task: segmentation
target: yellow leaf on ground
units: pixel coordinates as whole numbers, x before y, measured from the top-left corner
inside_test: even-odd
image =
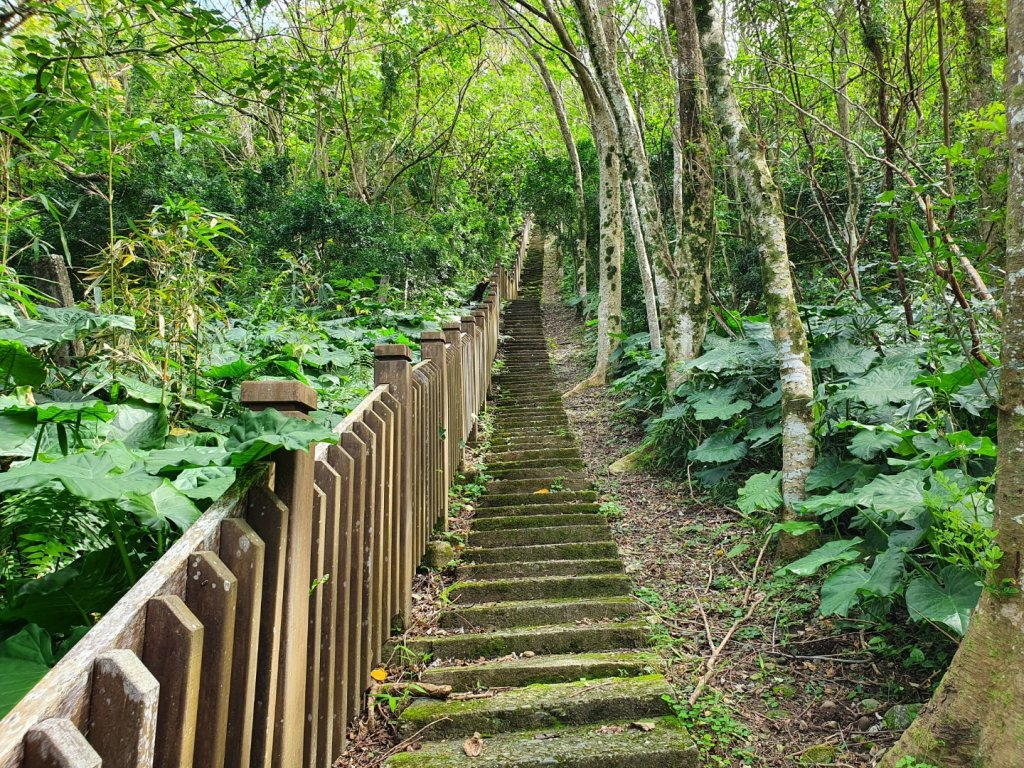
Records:
[[[373,669],[370,674],[372,679],[378,682],[382,682],[386,680],[388,676],[387,671],[383,668],[379,667]]]
[[[536,494],[546,494],[550,493],[550,489],[545,488],[537,490],[533,493]]]

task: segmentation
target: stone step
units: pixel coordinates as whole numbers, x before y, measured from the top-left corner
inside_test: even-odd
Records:
[[[545,560],[581,560],[613,558],[619,556],[614,542],[607,542],[580,542],[564,544],[548,544],[524,546],[464,548],[461,552],[461,559],[468,563],[497,563],[530,562]]]
[[[487,466],[487,473],[493,475],[498,472],[517,469],[538,469],[551,468],[555,470],[565,469],[570,470],[580,470],[585,468],[584,462],[578,458],[552,459],[542,458],[538,459],[527,459],[519,461],[506,461],[490,462]]]
[[[550,493],[569,491],[586,491],[593,487],[591,481],[585,477],[569,475],[561,478],[537,478],[518,480],[494,480],[487,483],[486,495],[533,494],[539,491]]]
[[[520,578],[463,582],[455,583],[445,591],[449,602],[457,606],[506,601],[526,601],[571,598],[604,597],[617,597],[628,595],[632,588],[631,580],[623,574],[612,573],[580,576],[550,576],[527,579]]]
[[[486,473],[492,483],[501,480],[544,480],[548,485],[562,478],[569,477],[582,477],[580,470],[573,467],[564,467],[557,464],[550,464],[545,467],[518,467],[514,469],[494,469],[487,467]]]
[[[440,615],[439,622],[441,627],[450,629],[485,630],[548,625],[571,622],[616,620],[635,616],[641,612],[641,604],[631,597],[619,595],[584,599],[574,598],[565,598],[542,600],[527,600],[468,606],[455,605],[444,609]]]
[[[636,720],[662,717],[671,714],[666,700],[673,692],[661,674],[622,679],[614,678],[566,683],[542,684],[499,692],[488,698],[461,700],[415,699],[403,712],[398,721],[399,735],[404,738],[417,734],[417,738],[432,740],[472,736],[475,731],[490,734],[549,728],[561,728],[611,720]]]
[[[485,493],[477,502],[477,508],[488,507],[531,505],[586,503],[593,503],[597,501],[597,492],[590,490],[574,492],[523,493],[511,494]]]
[[[601,525],[530,528],[521,529],[486,531],[471,531],[468,538],[468,545],[473,548],[482,547],[506,548],[550,544],[607,542],[612,540],[610,529],[606,523]]]
[[[571,437],[537,437],[507,436],[497,440],[491,439],[489,443],[488,455],[496,457],[500,460],[512,460],[516,458],[534,458],[562,456],[579,458],[579,449],[577,441]],[[509,457],[500,454],[519,454],[532,451],[542,451],[543,453],[533,455]],[[570,453],[556,453],[566,451]]]
[[[436,659],[497,659],[513,653],[558,654],[645,648],[650,645],[650,629],[648,624],[635,621],[566,624],[510,629],[491,632],[411,637],[400,643],[416,656],[430,655]],[[397,642],[388,646],[382,658],[390,658],[396,652]]]
[[[449,685],[456,691],[467,691],[491,688],[565,682],[606,677],[627,677],[654,673],[663,668],[664,660],[656,653],[644,651],[628,651],[562,655],[544,655],[450,667],[436,667],[425,670],[419,678],[424,682],[439,685]]]
[[[588,514],[553,514],[494,516],[475,519],[473,523],[473,530],[480,531],[517,529],[539,527],[552,527],[582,525],[596,525],[607,524],[607,518],[597,513]]]
[[[623,573],[623,564],[616,557],[591,560],[570,560],[536,561],[463,565],[458,568],[459,580],[474,581],[493,579],[528,578],[548,576],[570,576],[592,574]]]
[[[496,450],[493,446],[488,453],[489,465],[502,462],[514,462],[536,460],[567,459],[580,459],[579,447],[573,442],[556,448],[518,448],[514,446],[498,446]]]
[[[511,733],[484,739],[482,755],[467,760],[461,738],[448,741],[426,742],[417,751],[400,753],[390,758],[386,764],[387,768],[465,768],[470,765],[475,768],[627,768],[696,768],[700,764],[697,750],[687,733],[675,720],[658,720],[655,729],[647,732],[634,728],[627,722],[603,729],[597,724],[549,731]]]
[[[570,514],[595,514],[599,512],[600,505],[592,503],[562,503],[558,504],[527,504],[504,507],[478,507],[474,513],[474,520],[479,521],[488,517],[499,517]]]

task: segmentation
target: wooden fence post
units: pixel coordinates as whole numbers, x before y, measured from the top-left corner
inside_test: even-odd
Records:
[[[314,460],[309,451],[279,451],[271,457],[275,464],[274,493],[289,509],[285,559],[285,580],[281,622],[280,662],[276,684],[276,708],[273,739],[272,768],[295,768],[303,762],[307,653],[307,636],[309,616],[310,561],[309,556],[313,536]],[[295,381],[256,381],[242,383],[241,402],[256,412],[271,407],[289,416],[305,416],[316,407],[316,390]]]
[[[398,617],[404,627],[409,625],[411,617],[411,585],[416,564],[414,560],[412,487],[413,465],[418,456],[413,443],[411,408],[413,397],[411,371],[411,353],[407,345],[388,344],[375,346],[374,382],[376,386],[386,385],[399,406],[396,416],[397,431],[399,438],[396,442],[396,457],[400,470],[398,474],[401,478],[399,489],[392,489],[392,493],[397,493],[400,501],[396,508],[400,510],[399,520],[401,551],[394,554],[402,559],[399,612]],[[386,617],[389,627],[394,617]]]
[[[464,343],[466,369],[464,373],[466,384],[464,399],[464,411],[463,416],[465,420],[464,439],[466,443],[472,442],[476,434],[476,421],[477,385],[478,377],[477,372],[478,362],[476,338],[476,317],[472,315],[461,316],[461,325],[462,333],[466,335]]]
[[[111,650],[96,657],[93,668],[89,713],[88,740],[101,758],[104,768],[149,768],[153,765],[159,697],[159,683],[131,650]]]
[[[449,432],[449,406],[448,389],[450,384],[447,380],[446,349],[446,334],[439,331],[428,331],[420,333],[421,356],[426,360],[432,360],[437,368],[438,399],[437,404],[440,411],[438,418],[439,423],[430,427],[433,431],[435,426],[443,430],[442,447],[437,453],[437,459],[440,463],[441,479],[430,477],[430,482],[436,486],[441,485],[438,502],[439,508],[436,512],[444,524],[444,530],[448,530],[448,513],[447,482],[450,477],[448,442],[454,438]]]
[[[70,720],[62,718],[52,718],[36,724],[26,733],[23,768],[102,768],[102,760],[86,739]]]
[[[453,368],[448,379],[449,399],[448,428],[450,461],[448,483],[463,466],[463,456],[462,445],[465,435],[462,431],[463,417],[465,411],[464,398],[464,378],[461,323],[451,322],[443,325],[444,334],[447,342],[451,349],[453,360]]]

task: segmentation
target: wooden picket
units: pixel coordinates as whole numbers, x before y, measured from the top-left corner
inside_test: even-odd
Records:
[[[327,768],[344,748],[348,723],[363,709],[372,671],[392,630],[410,621],[412,578],[434,531],[447,527],[448,490],[463,463],[464,447],[471,440],[489,388],[502,302],[516,297],[531,226],[527,218],[513,266],[496,265],[486,296],[468,315],[420,338],[421,360],[416,363],[406,345],[379,345],[375,351],[375,389],[337,426],[338,445],[317,444],[308,452],[278,452],[219,499],[0,723],[0,768],[190,768]],[[316,408],[316,391],[297,382],[263,381],[244,384],[241,402],[253,410],[272,408],[300,418]]]

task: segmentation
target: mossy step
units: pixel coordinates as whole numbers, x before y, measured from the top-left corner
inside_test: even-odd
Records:
[[[419,676],[422,682],[439,685],[450,685],[454,691],[468,691],[490,688],[566,682],[608,677],[629,677],[654,673],[664,668],[664,659],[658,654],[645,651],[591,653],[522,657],[494,662],[487,662],[461,666],[428,668]]]
[[[556,421],[539,421],[528,419],[520,424],[510,423],[502,426],[491,434],[490,439],[492,443],[501,442],[508,438],[514,439],[526,437],[557,438],[573,438],[574,435],[566,419],[561,418]]]
[[[573,597],[541,600],[521,600],[471,606],[454,605],[443,610],[439,618],[439,626],[450,629],[458,628],[481,630],[488,630],[530,626],[539,626],[570,622],[615,620],[633,617],[640,613],[641,604],[633,598],[621,596],[595,597],[583,599]]]
[[[417,751],[398,753],[385,763],[386,768],[536,768],[650,768],[696,768],[700,765],[698,752],[686,731],[667,719],[658,721],[655,728],[647,732],[631,727],[630,722],[623,722],[614,728],[591,725],[556,730],[503,734],[484,739],[482,754],[475,758],[466,758],[461,737],[448,741],[426,742]]]
[[[476,581],[492,579],[527,578],[546,576],[568,576],[592,574],[623,573],[623,563],[617,558],[600,558],[588,560],[570,560],[534,561],[462,565],[458,569],[459,580]]]
[[[491,410],[500,424],[507,417],[530,417],[534,416],[565,417],[565,411],[561,404],[543,402],[536,404],[526,404],[518,403],[514,405],[499,405]]]
[[[508,462],[493,462],[487,465],[487,473],[493,476],[497,472],[515,469],[539,469],[550,468],[554,470],[580,470],[585,467],[584,462],[580,458],[548,459],[542,458]]]
[[[526,579],[520,578],[459,582],[446,589],[446,596],[452,604],[461,606],[504,601],[524,601],[569,598],[608,597],[628,595],[632,588],[631,580],[623,574],[612,573],[577,576],[549,576]]]
[[[560,728],[610,720],[647,719],[667,716],[671,712],[664,698],[672,696],[672,690],[662,674],[630,678],[611,678],[594,681],[533,685],[501,692],[487,698],[464,700],[415,699],[403,712],[398,721],[399,734],[404,738],[419,732],[418,738],[430,740],[472,736],[474,732],[491,734],[548,728]]]
[[[463,561],[469,563],[497,563],[530,562],[545,560],[587,560],[613,558],[618,556],[618,550],[613,541],[604,542],[587,542],[500,547],[474,548],[470,547],[462,550],[460,556]]]
[[[578,444],[574,437],[545,435],[540,437],[506,436],[499,439],[491,438],[489,442],[488,452],[489,456],[497,457],[501,460],[508,460],[503,454],[510,454],[517,457],[520,453],[535,451],[543,453],[532,457],[556,456],[561,455],[571,457],[579,457],[579,451]]]
[[[489,632],[411,637],[404,641],[390,641],[382,658],[391,658],[399,642],[416,656],[430,655],[436,659],[497,659],[513,653],[558,654],[644,648],[650,645],[650,627],[646,623],[633,621],[580,624],[563,624],[511,629]]]
[[[607,524],[597,525],[554,527],[486,531],[473,531],[469,534],[468,543],[471,547],[489,547],[502,548],[549,544],[572,543],[587,543],[611,541],[611,533]]]
[[[547,515],[574,514],[594,514],[600,511],[601,505],[590,502],[546,504],[542,502],[531,502],[507,506],[483,507],[478,506],[474,514],[474,519],[478,521],[484,518],[493,517]],[[550,494],[538,494],[538,496],[545,496]]]
[[[560,492],[573,492],[590,490],[593,486],[592,482],[586,477],[574,477],[568,476],[561,478],[536,478],[520,480],[492,480],[487,483],[485,494],[492,495],[533,494],[539,491],[543,494]]]
[[[597,492],[590,490],[571,492],[526,493],[503,494],[493,493],[489,490],[477,500],[477,508],[486,507],[557,504],[588,503],[593,503],[597,501]]]
[[[599,514],[593,514],[515,515],[500,517],[484,517],[474,520],[473,529],[478,531],[493,530],[503,530],[540,527],[553,527],[575,525],[595,525],[607,523],[607,518]]]
[[[506,451],[490,451],[487,455],[487,466],[494,466],[502,464],[518,464],[522,462],[558,462],[563,460],[576,461],[581,461],[579,449],[573,444],[567,447],[548,449],[530,449]]]
[[[583,478],[582,471],[578,469],[572,469],[555,465],[550,465],[545,467],[531,468],[498,469],[487,468],[486,473],[491,482],[517,480],[531,480],[535,479],[551,482],[567,478]]]

